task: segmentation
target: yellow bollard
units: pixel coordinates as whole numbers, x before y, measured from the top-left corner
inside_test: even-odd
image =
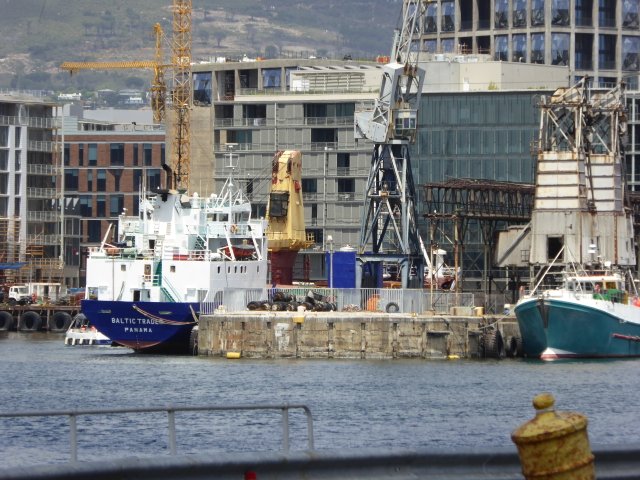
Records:
[[[517,428],[510,437],[517,446],[524,476],[528,480],[595,480],[594,457],[590,449],[587,432],[587,418],[583,415],[573,412],[557,412],[552,408],[556,399],[549,393],[544,393],[534,397],[533,404],[536,410],[536,417]]]

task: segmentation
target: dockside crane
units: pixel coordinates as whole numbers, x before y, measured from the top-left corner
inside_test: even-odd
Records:
[[[151,102],[155,123],[167,123],[167,103],[174,116],[169,119],[172,143],[169,179],[169,188],[188,191],[190,176],[191,135],[190,130],[191,90],[192,0],[173,0],[172,8],[173,14],[173,35],[169,42],[171,46],[171,60],[168,64],[164,62],[163,43],[165,37],[160,24],[154,24],[155,42],[155,59],[146,61],[67,62],[62,63],[60,68],[73,73],[83,70],[138,69],[154,69],[154,77],[151,89]],[[168,96],[165,73],[168,68],[173,74],[172,88]]]
[[[360,230],[360,249],[358,257],[358,279],[362,287],[377,286],[381,283],[382,265],[396,263],[403,288],[422,288],[424,275],[424,257],[417,226],[416,194],[411,166],[409,147],[415,140],[417,129],[417,117],[425,71],[418,66],[419,43],[426,15],[427,0],[405,0],[403,6],[402,25],[395,31],[391,62],[384,65],[379,95],[372,110],[360,111],[355,114],[355,138],[372,140],[375,144],[373,151]],[[370,243],[373,250],[365,251]]]

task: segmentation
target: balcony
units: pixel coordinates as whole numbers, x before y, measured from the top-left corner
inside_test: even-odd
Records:
[[[60,220],[60,216],[59,212],[55,211],[29,211],[27,214],[27,220],[31,222],[57,222]]]
[[[29,151],[34,151],[50,153],[56,151],[56,142],[48,141],[37,141],[31,140],[27,142],[27,147]]]
[[[58,175],[60,172],[60,168],[57,166],[49,164],[27,164],[27,173],[34,175],[44,175],[49,176]]]
[[[216,118],[214,126],[217,127],[258,127],[267,126],[273,122],[265,118]]]
[[[55,188],[44,188],[29,187],[27,190],[27,198],[53,199],[57,197],[57,192]]]
[[[323,126],[330,125],[353,126],[354,122],[354,116],[334,116],[330,117],[304,117],[304,125]]]
[[[45,235],[35,234],[27,235],[27,243],[30,245],[60,245],[61,236],[55,234]]]

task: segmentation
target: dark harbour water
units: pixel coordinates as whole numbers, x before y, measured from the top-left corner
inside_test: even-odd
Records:
[[[138,355],[127,349],[104,347],[66,347],[60,334],[2,332],[0,336],[1,381],[0,411],[48,410],[78,408],[296,403],[306,403],[313,412],[316,449],[374,447],[439,448],[511,446],[510,432],[533,415],[531,400],[536,394],[547,390],[555,395],[557,409],[578,411],[589,417],[589,435],[592,445],[640,443],[640,360],[543,362],[526,360],[448,361],[403,360],[397,361],[287,360],[231,360],[214,358]],[[279,450],[281,444],[280,413],[241,413],[177,414],[178,453]],[[162,414],[78,418],[80,460],[167,453],[166,416]],[[0,419],[0,467],[64,462],[69,460],[67,419]],[[304,416],[292,412],[291,448],[300,450],[306,447]]]

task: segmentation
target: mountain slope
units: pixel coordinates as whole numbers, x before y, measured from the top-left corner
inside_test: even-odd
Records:
[[[68,74],[57,67],[64,61],[119,60],[145,60],[154,58],[153,24],[160,23],[167,37],[171,37],[172,25],[171,0],[113,0],[106,2],[79,0],[0,0],[3,12],[0,23],[4,41],[0,43],[0,88],[87,89],[146,85],[150,73],[138,71],[85,72],[70,79]],[[338,58],[348,54],[354,58],[388,54],[402,4],[401,0],[322,0],[313,2],[288,0],[193,0],[193,61],[206,60],[221,56],[236,58],[246,54],[251,57],[300,56],[324,56]],[[170,53],[169,38],[164,45],[166,54]]]

